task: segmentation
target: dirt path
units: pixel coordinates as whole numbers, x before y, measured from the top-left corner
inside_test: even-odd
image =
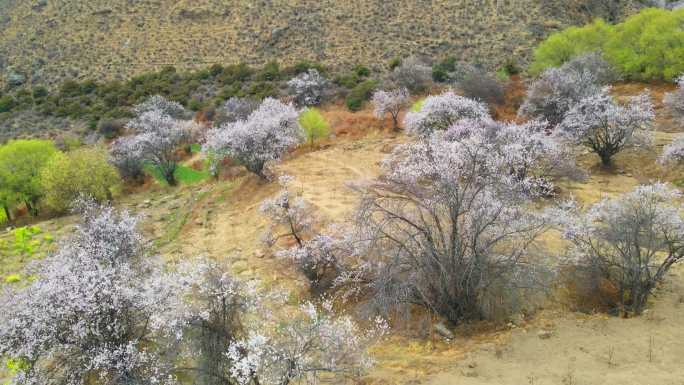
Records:
[[[259,241],[268,224],[266,220],[259,212],[261,202],[279,191],[280,187],[276,182],[266,183],[251,175],[247,175],[235,181],[231,189],[217,189],[204,199],[204,203],[199,205],[181,237],[181,254],[186,255],[207,255],[226,262],[234,272],[245,278],[256,278],[268,282],[280,282],[285,285],[296,278],[294,271],[283,270],[282,266],[269,257],[269,253]],[[389,138],[371,138],[351,141],[341,140],[326,148],[301,154],[283,162],[275,169],[279,175],[287,174],[296,178],[293,187],[301,192],[304,198],[317,209],[326,222],[342,221],[352,213],[358,201],[358,195],[349,187],[348,183],[376,177],[380,171],[379,163],[389,148],[399,140]]]
[[[673,283],[665,287],[645,315],[631,319],[623,319],[615,317],[560,313],[546,320],[543,330],[551,333],[549,338],[540,338],[540,328],[521,329],[513,331],[509,342],[499,349],[486,345],[468,355],[457,363],[455,368],[429,377],[425,383],[431,385],[640,385],[684,385],[684,367],[681,363],[681,358],[684,354],[684,302],[683,270],[680,266],[672,276]]]

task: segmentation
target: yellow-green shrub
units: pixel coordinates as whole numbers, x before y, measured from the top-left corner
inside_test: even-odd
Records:
[[[684,71],[684,9],[670,11],[662,9],[650,8],[628,18],[622,23],[611,25],[599,20],[582,27],[571,27],[548,37],[534,52],[534,59],[528,71],[535,76],[547,68],[559,66],[576,56],[592,51],[603,51],[605,57],[624,78],[635,80],[672,80]]]
[[[304,130],[306,139],[310,144],[313,147],[315,140],[327,137],[330,132],[330,127],[326,120],[316,108],[308,108],[299,116],[299,122]]]
[[[116,169],[108,163],[107,154],[104,150],[97,148],[84,148],[67,153],[57,153],[48,162],[41,172],[41,181],[45,194],[43,202],[45,206],[56,212],[65,212],[70,208],[73,201],[81,195],[87,195],[100,202],[110,200],[120,189],[121,181]]]

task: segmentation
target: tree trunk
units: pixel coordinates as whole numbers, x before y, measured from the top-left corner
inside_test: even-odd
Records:
[[[607,167],[611,166],[612,164],[612,157],[610,154],[606,153],[600,153],[599,155],[601,159],[602,166]]]
[[[24,202],[30,215],[34,217],[38,215],[38,211],[36,207],[36,203],[28,199]]]

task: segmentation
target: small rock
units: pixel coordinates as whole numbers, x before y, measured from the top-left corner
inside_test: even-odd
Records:
[[[197,219],[195,222],[196,225],[201,226],[204,224],[203,220],[201,219]]]
[[[260,249],[256,249],[253,254],[254,256],[255,257],[260,259],[265,257],[265,253]]]
[[[468,368],[469,368],[473,369],[477,367],[477,363],[473,362],[472,362],[468,364]]]
[[[545,330],[540,330],[537,334],[537,336],[541,339],[549,339],[552,335],[553,334],[551,331]]]
[[[437,323],[439,324],[434,325],[434,329],[438,334],[447,339],[452,339],[454,338],[454,334],[449,330],[447,326],[442,323]]]

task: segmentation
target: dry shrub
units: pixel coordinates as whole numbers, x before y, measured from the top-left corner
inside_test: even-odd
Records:
[[[620,299],[618,290],[611,282],[604,278],[597,272],[576,267],[567,267],[562,269],[559,275],[559,280],[560,284],[559,293],[561,303],[573,311],[577,311],[585,313],[590,313],[601,312],[605,313],[613,311],[619,307]]]

